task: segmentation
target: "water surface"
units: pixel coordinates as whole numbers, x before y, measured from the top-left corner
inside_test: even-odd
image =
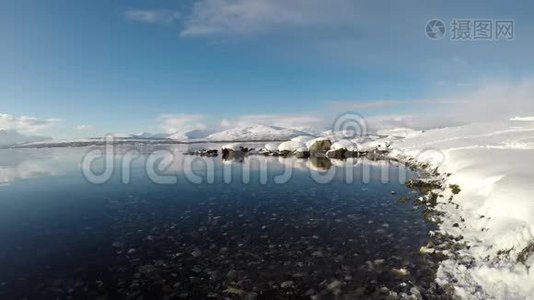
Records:
[[[266,157],[245,158],[241,160],[224,161],[220,158],[194,158],[191,169],[194,178],[201,178],[201,183],[190,182],[191,175],[183,172],[186,157],[180,154],[193,146],[177,145],[158,148],[173,152],[174,161],[167,169],[157,173],[161,175],[176,174],[177,183],[159,184],[152,182],[146,172],[146,157],[153,149],[137,149],[143,156],[133,161],[130,182],[124,185],[120,165],[122,154],[115,158],[115,172],[108,182],[98,185],[87,182],[80,169],[81,158],[90,148],[28,149],[0,150],[0,298],[52,299],[57,298],[186,298],[227,297],[239,299],[308,298],[313,296],[349,298],[383,298],[392,290],[397,293],[408,292],[414,286],[423,291],[432,284],[436,265],[419,253],[419,248],[428,242],[428,231],[434,227],[422,218],[423,210],[411,201],[398,201],[401,196],[413,197],[412,192],[404,186],[402,180],[415,175],[402,166],[361,160],[337,161]],[[117,153],[124,154],[134,148],[123,146]],[[211,179],[205,174],[213,168]]]

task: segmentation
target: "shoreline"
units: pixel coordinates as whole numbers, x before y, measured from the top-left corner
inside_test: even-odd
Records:
[[[429,216],[439,229],[435,232],[430,232],[432,244],[421,248],[420,252],[424,255],[430,255],[435,256],[439,266],[436,272],[436,282],[442,289],[447,290],[454,289],[450,296],[459,296],[456,284],[459,282],[455,280],[443,280],[448,275],[443,269],[443,264],[459,258],[461,254],[470,245],[465,240],[461,233],[444,230],[444,223],[453,223],[453,228],[458,228],[467,221],[459,215],[455,216],[449,213],[450,209],[443,209],[444,205],[449,206],[454,210],[459,212],[460,208],[454,198],[462,192],[456,190],[462,188],[447,181],[451,174],[440,174],[437,168],[433,169],[431,165],[424,161],[417,161],[414,157],[404,156],[389,156],[389,158],[406,165],[406,167],[417,169],[424,173],[419,177],[420,183],[413,184],[410,188],[421,193],[420,202],[424,203],[429,211]],[[468,295],[463,295],[464,299]],[[485,298],[489,295],[484,294]]]
[[[440,232],[462,237],[466,247],[440,264],[437,281],[441,284],[454,283],[456,296],[468,299],[534,299],[534,274],[528,270],[534,263],[534,221],[532,217],[532,194],[531,179],[534,174],[527,166],[534,154],[532,145],[522,141],[528,141],[534,129],[529,122],[511,123],[477,123],[456,127],[430,130],[422,134],[406,138],[395,145],[390,155],[400,161],[406,161],[435,170],[445,185],[445,189],[437,190],[443,197],[439,197],[437,208],[444,216],[440,225]],[[460,193],[455,196],[449,186],[458,184],[461,189]]]

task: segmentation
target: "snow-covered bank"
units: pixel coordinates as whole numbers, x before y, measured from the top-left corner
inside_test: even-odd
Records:
[[[441,174],[451,174],[447,179],[447,184],[458,184],[461,190],[452,203],[448,203],[448,198],[453,194],[448,190],[437,207],[446,212],[441,229],[456,236],[462,235],[470,247],[461,252],[459,258],[446,260],[442,264],[438,273],[438,280],[455,286],[458,295],[468,299],[534,299],[534,274],[527,269],[534,266],[534,249],[528,248],[534,241],[534,169],[532,165],[534,161],[534,122],[529,118],[514,118],[508,122],[498,123],[480,123],[463,126],[430,130],[426,132],[408,135],[404,140],[396,141],[391,155],[401,159],[414,158],[421,162],[428,162],[436,166]]]
[[[389,156],[404,161],[417,162],[437,169],[438,177],[445,182],[445,188],[438,191],[443,197],[437,197],[437,210],[444,213],[439,226],[444,235],[454,237],[458,244],[466,244],[457,251],[447,251],[448,258],[441,263],[437,276],[438,283],[453,285],[458,296],[465,299],[534,299],[534,275],[529,270],[534,264],[534,170],[531,165],[534,160],[534,118],[513,118],[507,122],[477,123],[455,127],[435,129],[424,132],[405,129],[380,132],[381,138],[366,137],[350,140],[338,140],[334,135],[320,138],[333,142],[329,152],[342,148],[368,152],[376,151],[389,152]],[[283,150],[293,151],[299,145],[294,141],[281,144]],[[313,140],[307,142],[306,148],[310,152]]]

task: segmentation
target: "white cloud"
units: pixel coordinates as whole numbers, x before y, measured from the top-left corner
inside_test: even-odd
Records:
[[[220,127],[227,128],[228,128],[232,126],[233,124],[231,120],[227,119],[223,119],[220,124],[222,126]]]
[[[177,131],[188,130],[202,130],[207,128],[206,121],[206,117],[202,115],[192,114],[171,114],[169,115],[163,115],[158,118],[158,122],[161,129],[168,133],[173,133]]]
[[[317,112],[306,114],[277,114],[255,115],[248,115],[237,117],[233,119],[223,119],[220,123],[220,127],[225,128],[231,128],[258,124],[274,126],[319,133],[328,130],[335,130],[334,125],[339,118],[352,115],[355,111],[354,109],[348,109],[340,106],[338,110]],[[459,124],[458,120],[452,120],[450,115],[440,115],[436,110],[426,113],[418,113],[414,111],[404,114],[389,114],[385,112],[382,114],[371,115],[364,112],[360,114],[363,119],[369,132],[374,132],[380,129],[384,129],[404,127],[418,129],[425,129]],[[352,120],[359,123],[362,120],[359,118]],[[399,101],[400,106],[403,101]]]
[[[459,125],[464,123],[494,121],[507,121],[514,117],[534,117],[534,79],[527,79],[519,82],[484,82],[456,90],[447,96],[431,97],[426,99],[402,100],[356,101],[346,101],[330,102],[327,107],[317,107],[315,111],[308,113],[266,114],[246,115],[223,119],[211,118],[201,115],[189,115],[183,114],[163,116],[159,118],[160,127],[169,133],[180,130],[207,129],[216,130],[258,124],[301,130],[321,131],[331,129],[337,117],[349,112],[359,113],[365,120],[370,132],[382,129],[404,127],[418,129],[428,129],[438,127]],[[437,91],[440,96],[445,93]]]
[[[376,101],[362,101],[352,102],[348,101],[340,102],[334,102],[333,105],[339,107],[344,107],[348,109],[357,110],[355,111],[374,109],[378,109],[398,106],[403,103],[399,100],[378,100]]]
[[[87,125],[83,124],[82,125],[78,125],[77,124],[76,129],[80,131],[84,131],[93,130],[94,128],[95,127],[91,125]]]
[[[149,9],[145,10],[141,9],[129,9],[124,12],[124,17],[129,20],[146,23],[151,23],[168,24],[180,19],[180,13],[177,11],[165,9]]]
[[[406,127],[420,129],[425,129],[437,127],[458,125],[463,123],[505,121],[518,116],[523,117],[534,116],[534,79],[526,79],[519,82],[504,82],[490,81],[464,87],[463,91],[459,89],[448,93],[451,95],[421,100],[388,100],[372,102],[363,102],[351,101],[330,103],[331,107],[339,111],[348,110],[354,110],[361,113],[365,118],[371,130],[376,129],[399,127]]]
[[[354,1],[342,0],[323,1],[319,0],[294,0],[290,1],[284,0],[201,0],[193,5],[192,13],[184,24],[184,28],[181,33],[182,36],[200,36],[234,34],[249,34],[268,31],[283,27],[304,27],[327,26],[338,26],[352,22],[357,18],[356,10]]]
[[[267,125],[299,130],[322,130],[328,127],[330,121],[326,116],[317,114],[269,114],[247,115],[238,116],[233,118],[220,119],[208,117],[204,115],[196,114],[171,114],[169,115],[163,115],[157,118],[160,129],[167,133],[174,133],[178,131],[203,130],[210,130],[215,131],[238,127],[254,125]]]
[[[508,120],[513,117],[518,116],[530,116],[534,115],[534,79],[525,79],[519,82],[484,82],[478,85],[473,91],[457,97],[457,104],[449,108],[444,112],[463,121],[485,121]]]
[[[22,116],[16,116],[5,114],[0,113],[0,128],[7,129],[11,129],[20,131],[25,132],[30,132],[30,133],[42,130],[48,128],[61,121],[60,119],[51,118],[47,119],[40,119],[32,117]]]
[[[418,107],[425,106],[448,105],[455,102],[450,100],[432,99],[414,99],[412,100],[384,100],[362,101],[338,101],[330,102],[330,105],[335,109],[340,110],[338,109],[353,110],[359,112],[392,108],[405,107],[412,108],[416,106]]]
[[[398,114],[386,115],[370,116],[365,118],[369,132],[374,132],[381,129],[403,128],[420,129],[426,129],[437,128],[447,126],[454,126],[462,124],[458,120],[452,119],[448,116],[435,113],[419,114],[413,113],[415,114]]]

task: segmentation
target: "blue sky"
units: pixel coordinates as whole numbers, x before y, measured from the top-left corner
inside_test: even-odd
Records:
[[[506,95],[511,86],[524,85],[529,89],[534,66],[534,4],[528,1],[413,1],[293,0],[99,1],[74,1],[60,0],[42,1],[9,0],[0,2],[0,127],[60,137],[89,136],[111,132],[120,133],[173,131],[182,128],[220,128],[251,122],[308,128],[346,110],[355,110],[367,117],[424,115],[429,108],[444,105],[439,101],[487,93],[488,85],[505,84],[499,91]],[[476,19],[514,19],[514,41],[450,41],[449,24],[453,18]],[[425,25],[429,19],[442,19],[449,30],[443,40],[429,40],[425,34]],[[516,96],[525,103],[529,92]]]

